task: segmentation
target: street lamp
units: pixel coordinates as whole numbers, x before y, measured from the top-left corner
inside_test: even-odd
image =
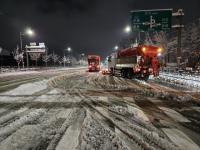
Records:
[[[22,42],[22,36],[28,35],[29,36],[34,36],[34,31],[32,29],[28,28],[23,32],[20,32],[20,45],[21,51],[23,51],[22,46],[23,48],[23,42],[22,44],[23,40]]]
[[[71,52],[72,48],[71,50],[71,47],[68,47],[67,50],[69,52]]]
[[[81,56],[80,60],[80,65],[84,65],[83,61],[84,63],[84,59],[85,53],[83,53],[79,55]]]
[[[113,48],[116,50],[120,49],[119,48],[117,45]]]
[[[131,28],[128,24],[124,29],[125,34],[126,33],[130,33],[131,32]]]
[[[68,48],[64,49],[64,58],[63,56],[64,60],[64,68],[65,66],[65,61],[67,60],[65,55],[65,51],[67,51],[69,54],[72,50],[72,48],[70,47],[66,47]]]
[[[23,50],[23,43],[22,36],[28,35],[29,36],[34,36],[34,32],[31,28],[27,28],[24,32],[20,32],[20,44],[21,52],[25,52]],[[28,68],[28,53],[26,52],[27,66]],[[23,62],[23,69],[24,67],[24,60]]]
[[[34,31],[32,29],[28,28],[26,30],[26,34],[30,36],[34,36]]]

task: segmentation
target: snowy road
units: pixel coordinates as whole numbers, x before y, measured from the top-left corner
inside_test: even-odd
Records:
[[[64,70],[50,71],[13,76],[4,76],[0,78],[0,150],[26,150],[33,149],[42,150],[46,149],[51,150],[72,150],[74,149],[87,150],[95,149],[100,150],[113,150],[118,149],[122,150],[143,149],[162,149],[169,150],[178,149],[182,150],[195,149],[200,149],[200,104],[194,95],[199,93],[190,93],[152,82],[143,82],[136,80],[130,80],[116,77],[104,76],[99,73],[89,73],[84,69],[74,69],[72,70]]]

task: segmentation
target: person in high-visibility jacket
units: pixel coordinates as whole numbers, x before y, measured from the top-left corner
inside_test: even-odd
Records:
[[[153,74],[154,76],[158,76],[159,74],[159,69],[160,67],[158,59],[157,59],[155,55],[152,59],[152,64]]]

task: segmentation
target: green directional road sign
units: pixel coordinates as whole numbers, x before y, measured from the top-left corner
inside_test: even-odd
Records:
[[[172,9],[157,9],[153,10],[143,10],[131,11],[131,20],[133,32],[134,30],[145,31],[161,31],[170,30],[172,25]]]

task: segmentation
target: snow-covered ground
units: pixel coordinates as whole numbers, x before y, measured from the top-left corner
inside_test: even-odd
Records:
[[[2,73],[1,72],[0,77],[4,77],[11,76],[20,75],[33,74],[40,73],[37,71],[17,71],[15,72],[10,72]]]
[[[101,150],[114,150],[118,149],[122,150],[141,149],[182,149],[181,143],[185,141],[188,149],[198,149],[200,144],[197,139],[193,139],[188,133],[193,134],[193,128],[197,127],[192,124],[194,119],[189,118],[180,113],[185,110],[180,105],[181,112],[172,105],[168,106],[162,99],[153,99],[148,97],[148,95],[143,95],[141,91],[156,90],[155,88],[150,89],[150,84],[145,82],[128,80],[116,77],[104,76],[99,73],[89,73],[81,69],[74,72],[64,72],[58,76],[57,75],[49,79],[23,84],[11,90],[0,93],[0,149],[5,150],[20,150],[35,149],[42,150],[46,149],[51,150],[75,149],[86,150],[96,149]],[[191,126],[185,134],[181,122]],[[190,109],[196,112],[197,108],[191,104],[186,110]],[[174,140],[174,137],[180,137],[180,140]],[[174,129],[176,123],[176,132],[171,133]]]
[[[50,68],[33,68],[25,69],[17,70],[11,69],[7,69],[7,71],[1,72],[0,73],[0,77],[12,76],[19,75],[34,74],[36,74],[40,73],[44,71],[46,72],[46,71],[50,72],[63,71],[73,70],[82,69],[86,69],[86,67],[50,67],[52,68],[48,67]]]
[[[21,97],[19,96],[28,96],[33,95],[33,94],[46,89],[47,87],[48,80],[44,80],[42,81],[31,83],[29,83],[21,85],[18,87],[12,90],[6,92],[0,93],[0,102],[8,102],[13,101],[20,102]]]

